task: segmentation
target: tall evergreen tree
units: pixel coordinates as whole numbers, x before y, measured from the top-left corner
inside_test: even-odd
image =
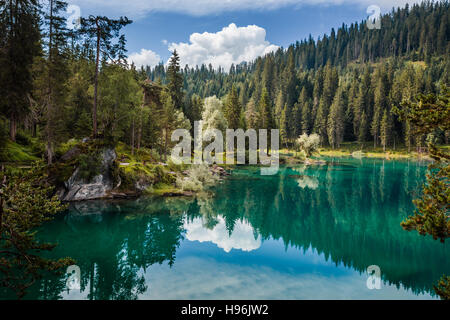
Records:
[[[133,22],[126,17],[121,17],[118,19],[112,19],[102,16],[92,16],[92,15],[87,18],[81,18],[81,26],[80,33],[89,39],[95,41],[95,50],[96,54],[95,63],[94,90],[94,95],[92,115],[93,129],[93,138],[97,137],[97,118],[98,96],[98,88],[99,70],[101,58],[105,61],[108,59],[114,61],[118,55],[119,61],[126,50],[124,47],[124,37],[116,44],[112,43],[112,39],[120,37],[120,29]]]
[[[361,116],[360,125],[358,131],[358,142],[361,144],[363,144],[367,139],[369,129],[368,124],[368,120],[365,111],[363,111]]]
[[[380,139],[381,122],[384,112],[388,107],[388,81],[385,69],[383,68],[378,71],[375,77],[377,80],[374,96],[374,110],[371,127],[371,133],[373,137],[374,141],[374,147],[376,147]]]
[[[225,115],[228,122],[228,125],[230,129],[236,129],[240,128],[241,106],[239,100],[239,99],[235,85],[233,84],[230,92],[226,100],[225,109]]]
[[[18,121],[28,114],[32,89],[32,66],[34,58],[39,55],[41,50],[39,42],[40,36],[39,24],[40,20],[39,14],[40,6],[38,0],[11,0],[0,2],[0,24],[3,30],[1,37],[0,64],[0,108],[9,120],[10,124],[9,134],[12,141],[16,141],[17,127]]]
[[[311,101],[308,96],[307,91],[305,87],[303,87],[299,97],[299,99],[297,103],[300,109],[301,117],[301,123],[297,124],[299,125],[301,129],[301,133],[304,134],[304,133],[308,134],[310,133],[311,125],[311,121],[312,105]]]
[[[47,63],[47,95],[45,99],[46,109],[46,144],[47,160],[50,165],[53,161],[55,144],[58,133],[58,129],[57,116],[60,117],[66,94],[65,87],[68,73],[67,66],[68,63],[66,50],[68,41],[68,30],[66,30],[66,18],[60,14],[66,9],[67,5],[66,1],[53,0],[49,0],[48,5],[48,11],[46,15],[46,22],[48,30]]]
[[[331,107],[330,112],[328,116],[328,122],[327,126],[328,140],[332,148],[339,148],[341,143],[343,142],[345,125],[345,112],[344,114],[345,106],[345,98],[342,89],[339,89],[335,97]]]
[[[381,144],[383,148],[383,151],[386,151],[386,147],[390,142],[392,138],[392,123],[390,113],[385,108],[384,113],[381,121],[380,128],[380,132]]]
[[[259,128],[263,129],[267,129],[269,130],[274,128],[273,118],[272,113],[272,107],[267,90],[263,87],[262,95],[260,100],[259,109]]]
[[[183,76],[180,71],[180,57],[175,49],[170,59],[167,71],[168,89],[176,108],[184,110],[182,103],[183,99]]]
[[[288,142],[290,137],[289,122],[288,117],[289,119],[288,112],[288,108],[286,103],[285,106],[282,110],[281,114],[279,127],[280,131],[280,135],[281,143],[285,144],[286,147],[288,147]]]

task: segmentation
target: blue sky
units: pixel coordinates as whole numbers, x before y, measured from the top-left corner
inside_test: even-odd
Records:
[[[394,6],[404,6],[408,0],[219,0],[135,0],[131,1],[121,0],[70,0],[69,3],[77,5],[81,8],[81,15],[98,14],[114,17],[126,15],[135,22],[124,29],[128,43],[130,59],[137,64],[147,64],[154,65],[160,61],[166,62],[174,48],[180,53],[182,66],[186,63],[192,65],[204,63],[212,63],[214,67],[222,66],[228,68],[230,64],[250,60],[280,47],[285,47],[312,34],[314,38],[329,32],[334,26],[335,30],[344,23],[348,24],[365,19],[369,16],[366,9],[371,5],[377,5],[384,13]]]

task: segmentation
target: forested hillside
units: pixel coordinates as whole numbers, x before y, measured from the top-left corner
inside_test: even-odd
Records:
[[[401,122],[391,113],[392,106],[399,106],[403,100],[412,100],[419,93],[438,93],[443,85],[449,85],[449,2],[434,3],[425,2],[411,7],[399,8],[381,17],[381,30],[369,30],[364,22],[345,25],[316,41],[311,38],[302,41],[248,64],[244,63],[232,67],[228,72],[213,70],[211,66],[185,67],[182,71],[185,77],[184,86],[186,93],[184,105],[188,115],[198,96],[203,98],[214,95],[225,97],[235,85],[246,125],[253,127],[259,126],[252,119],[258,118],[261,97],[265,88],[270,98],[274,124],[281,129],[285,142],[293,139],[303,132],[320,134],[324,143],[337,148],[342,141],[372,141],[376,145],[406,145],[409,149],[416,145],[425,145],[423,140],[415,141],[411,134],[410,123]],[[161,65],[153,69],[146,68],[149,79],[166,81],[165,67]],[[441,142],[448,142],[448,137],[440,136]]]
[[[68,4],[58,0],[48,0],[42,5],[33,0],[0,1],[0,71],[0,158],[5,161],[15,159],[14,155],[25,152],[30,156],[45,157],[49,163],[60,155],[70,139],[81,139],[88,136],[104,138],[129,145],[132,149],[153,148],[161,154],[167,152],[171,131],[178,127],[191,128],[194,121],[202,118],[204,98],[215,95],[223,101],[223,114],[229,128],[281,128],[282,143],[289,145],[302,133],[318,133],[324,146],[339,147],[343,141],[357,141],[390,148],[404,144],[410,149],[424,144],[426,139],[435,138],[448,144],[448,137],[441,131],[431,137],[413,137],[410,122],[400,121],[391,109],[404,101],[412,101],[418,93],[439,93],[442,87],[449,85],[449,2],[425,2],[420,5],[396,9],[382,17],[380,30],[369,30],[364,21],[339,28],[317,40],[309,38],[249,63],[232,66],[230,70],[213,70],[211,66],[180,66],[176,51],[167,66],[137,69],[126,61],[126,39],[120,28],[132,22],[125,17],[115,20],[104,17],[82,18],[79,30],[67,30],[63,12]]]

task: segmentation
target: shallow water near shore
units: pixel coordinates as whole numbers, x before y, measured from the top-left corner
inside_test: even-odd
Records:
[[[80,288],[67,289],[66,275],[46,277],[30,289],[26,299],[436,299],[432,287],[444,273],[450,274],[450,247],[431,238],[404,231],[399,223],[415,210],[411,201],[420,193],[426,170],[426,164],[414,161],[393,161],[370,159],[334,158],[322,166],[282,166],[276,176],[260,176],[259,168],[241,167],[216,187],[213,197],[187,198],[143,198],[135,200],[86,202],[73,204],[68,211],[43,227],[39,235],[42,240],[59,243],[50,256],[75,258],[80,271]],[[381,288],[370,290],[367,285],[367,267],[377,264],[381,271]]]

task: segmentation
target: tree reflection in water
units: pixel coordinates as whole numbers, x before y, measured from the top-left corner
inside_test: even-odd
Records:
[[[286,246],[306,250],[311,247],[337,265],[342,264],[363,273],[369,265],[377,265],[381,268],[383,280],[398,287],[402,285],[416,293],[432,292],[432,284],[450,269],[449,249],[429,238],[424,239],[416,234],[403,231],[399,223],[414,210],[411,200],[424,180],[425,167],[415,162],[400,162],[376,160],[342,160],[331,160],[327,166],[283,167],[277,176],[259,176],[259,168],[239,168],[231,178],[218,186],[214,197],[203,197],[196,199],[174,198],[111,202],[92,202],[74,205],[67,215],[47,225],[42,237],[50,241],[58,241],[59,245],[52,254],[73,257],[82,271],[81,280],[82,297],[90,299],[134,299],[147,290],[151,290],[151,283],[143,277],[150,265],[167,263],[169,267],[175,264],[177,249],[184,240],[210,241],[229,251],[233,248],[249,251],[258,249],[265,240],[282,240]],[[44,279],[27,298],[56,299],[66,297],[65,276]],[[242,233],[241,237],[233,236],[233,232]],[[220,233],[211,236],[211,231]],[[188,228],[192,231],[186,237]],[[253,233],[253,241],[248,233]]]

